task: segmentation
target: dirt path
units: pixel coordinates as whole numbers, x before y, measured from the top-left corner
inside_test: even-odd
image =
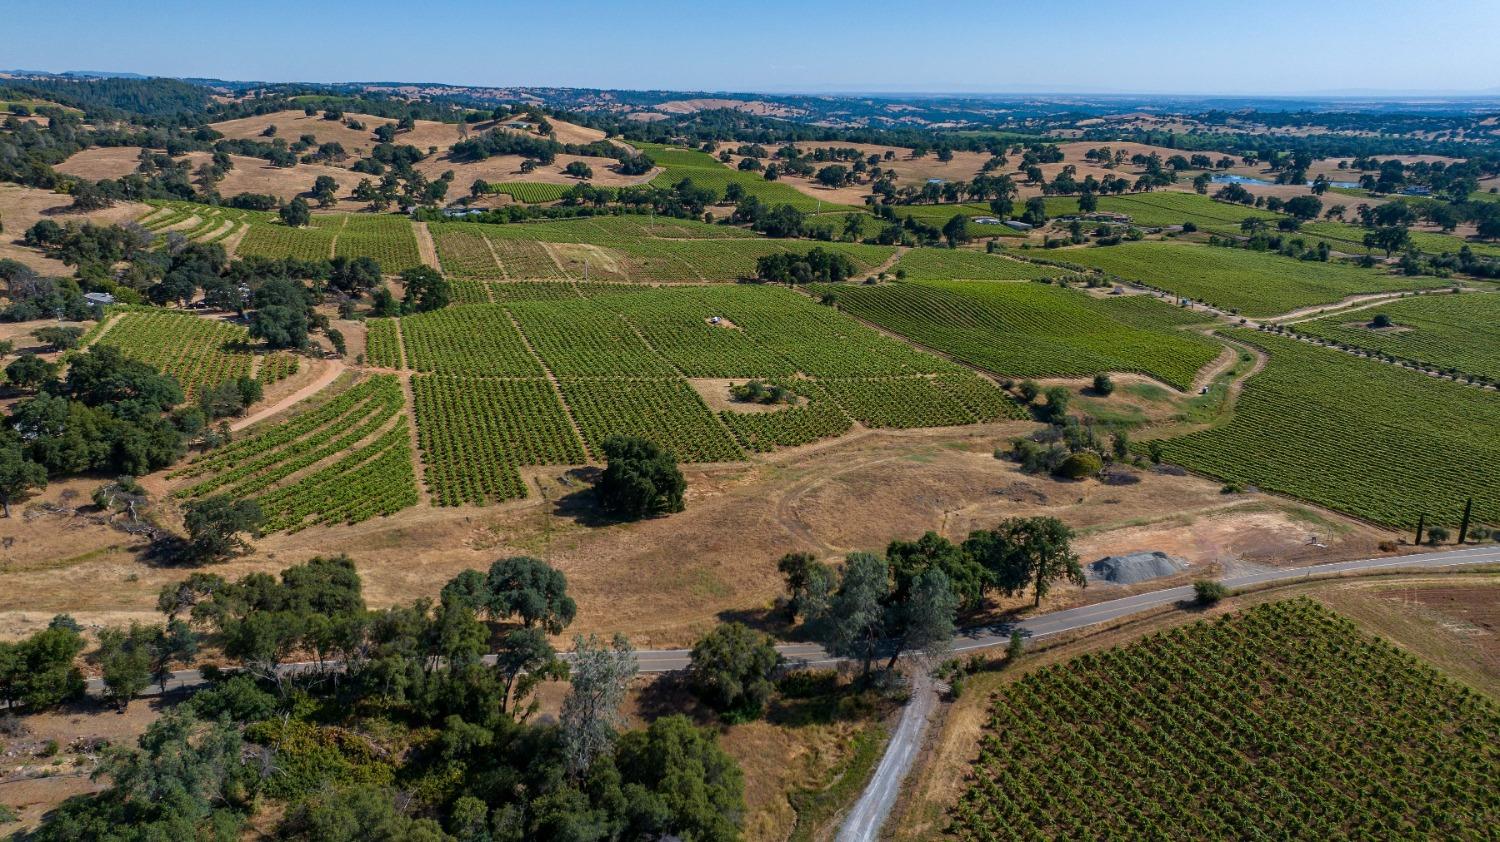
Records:
[[[412,372],[402,371],[397,374],[401,381],[406,411],[402,412],[403,419],[401,423],[405,425],[408,431],[412,457],[412,463],[420,505],[432,507],[431,496],[425,474],[425,464],[423,460],[419,435],[415,420],[415,401],[412,384]]]
[[[901,257],[905,255],[909,248],[904,246],[898,246],[895,252],[883,262],[879,265],[871,270],[868,274],[872,276],[877,276],[883,272],[888,272],[895,263],[899,261]]]
[[[1233,346],[1225,345],[1219,357],[1199,371],[1188,390],[1189,394],[1197,394],[1209,385],[1218,376],[1232,367],[1238,356],[1237,350]]]
[[[231,422],[230,427],[231,431],[240,431],[287,410],[332,384],[347,369],[341,361],[328,360],[325,370],[318,378],[277,402],[254,413]]]
[[[1240,352],[1251,353],[1255,359],[1250,368],[1229,382],[1221,404],[1213,418],[1207,421],[1160,425],[1142,434],[1142,440],[1169,439],[1221,426],[1233,418],[1235,407],[1246,382],[1252,377],[1263,370],[1270,356],[1257,347],[1219,335],[1217,339],[1225,343],[1235,356],[1228,366],[1221,367],[1215,377],[1221,376],[1232,367]]]
[[[1409,290],[1366,294],[1352,296],[1334,304],[1318,305],[1301,308],[1281,315],[1260,320],[1266,323],[1287,324],[1297,321],[1303,321],[1330,315],[1339,315],[1364,309],[1388,300],[1397,299],[1409,295],[1413,292]]]
[[[90,347],[97,344],[101,338],[107,334],[120,320],[121,314],[116,313],[108,315],[104,324],[89,340],[81,345],[79,350],[86,350]]]
[[[420,258],[425,265],[435,270],[442,271],[435,247],[435,243],[426,222],[416,222],[412,224]]]

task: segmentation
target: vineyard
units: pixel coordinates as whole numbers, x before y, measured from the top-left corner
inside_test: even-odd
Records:
[[[1098,212],[1125,214],[1134,224],[1145,227],[1167,227],[1192,222],[1202,231],[1228,236],[1241,236],[1241,221],[1250,217],[1273,224],[1283,215],[1251,206],[1227,203],[1193,193],[1163,191],[1098,197]],[[1074,197],[1050,197],[1045,200],[1048,217],[1079,214],[1078,199]]]
[[[1395,367],[1261,332],[1234,329],[1230,336],[1262,347],[1271,356],[1267,366],[1246,382],[1229,424],[1164,441],[1167,459],[1215,476],[1289,494],[1383,524],[1410,528],[1424,512],[1428,524],[1456,528],[1466,499],[1473,495],[1475,524],[1500,524],[1500,453],[1500,396]]]
[[[1179,327],[1202,319],[1143,295],[1096,298],[1080,292],[1038,283],[933,282],[866,286],[825,286],[817,289],[834,293],[842,309],[977,367],[1010,377],[1087,376],[1104,371],[1135,372],[1154,377],[1185,390],[1200,369],[1220,354],[1220,344]]]
[[[505,182],[490,185],[489,193],[508,195],[518,201],[526,203],[543,203],[559,201],[573,185],[535,182]]]
[[[1305,598],[1254,607],[1241,613],[1153,634],[1137,643],[1040,669],[1006,686],[993,701],[969,785],[952,811],[950,834],[961,840],[1056,838],[1231,839],[1265,838],[1490,839],[1500,821],[1500,712],[1490,700],[1450,680],[1384,641],[1363,635],[1352,623]]]
[[[957,425],[1026,417],[1020,407],[992,385],[972,374],[952,374],[935,377],[904,377],[869,379],[841,379],[823,380],[818,383],[849,415],[868,427],[902,428]]]
[[[904,271],[906,280],[953,280],[957,279],[1003,281],[1031,280],[1058,276],[1063,272],[1054,267],[1020,261],[980,251],[936,248],[914,248],[907,251],[894,265],[893,270]]]
[[[584,452],[550,383],[543,379],[507,380],[424,375],[413,378],[414,411],[430,494],[436,505],[483,504],[528,496],[517,467],[525,465],[576,464],[586,461]]]
[[[398,377],[377,374],[287,421],[268,426],[263,431],[207,453],[173,473],[171,477],[193,480],[173,493],[188,500],[221,493],[257,500],[266,516],[266,531],[295,530],[314,524],[354,523],[377,516],[390,514],[417,503],[409,434],[403,416],[404,397]]]
[[[750,452],[769,452],[778,447],[797,446],[846,433],[852,424],[848,416],[819,389],[807,381],[779,380],[775,382],[799,394],[800,403],[770,412],[742,412],[727,410],[720,413],[722,419],[742,446]]]
[[[277,352],[262,356],[259,361],[255,379],[263,385],[269,385],[296,374],[300,367],[299,358],[291,353],[283,352]]]
[[[1069,249],[1061,257],[1071,262],[1088,265],[1132,281],[1137,281],[1251,317],[1267,317],[1304,307],[1335,303],[1351,295],[1442,286],[1444,282],[1435,278],[1391,275],[1347,264],[1297,260],[1270,253],[1176,242],[1134,242],[1116,246]]]
[[[1500,294],[1463,295],[1429,294],[1384,302],[1375,307],[1344,315],[1335,315],[1291,326],[1297,332],[1444,369],[1500,381]],[[1374,329],[1368,324],[1376,314],[1389,316],[1392,328]]]
[[[274,217],[271,213],[177,201],[154,200],[148,203],[152,209],[136,221],[152,233],[165,233],[170,229],[191,240],[204,243],[221,242],[254,223],[269,224]],[[195,221],[187,227],[180,227],[190,219]]]
[[[744,454],[726,429],[686,382],[680,379],[642,380],[588,380],[561,380],[563,396],[591,451],[600,455],[603,441],[613,435],[639,436],[650,439],[673,452],[679,460],[690,462],[731,461],[743,458]]]
[[[1332,249],[1350,253],[1361,254],[1368,250],[1364,245],[1364,236],[1372,230],[1355,224],[1325,220],[1306,223],[1298,232],[1307,239],[1327,241]],[[1471,240],[1452,234],[1414,229],[1409,231],[1410,243],[1419,250],[1431,254],[1456,254],[1466,246],[1477,255],[1487,257],[1500,257],[1500,244]]]
[[[348,215],[343,217],[344,223],[338,231],[334,247],[335,255],[349,258],[372,257],[386,274],[396,274],[423,264],[421,259],[410,220],[404,216],[386,215]]]
[[[540,377],[543,369],[529,351],[505,309],[490,304],[444,309],[402,318],[400,327],[408,367],[420,372],[432,372],[470,376]]]
[[[193,314],[167,310],[139,310],[120,312],[99,341],[103,345],[117,347],[127,356],[144,362],[177,379],[190,401],[205,389],[249,375],[252,360],[247,329],[223,321],[201,318]],[[289,374],[295,372],[295,358],[291,358]],[[280,371],[286,363],[274,363]]]
[[[756,259],[767,254],[808,251],[810,244],[765,239],[739,228],[684,220],[627,215],[497,225],[459,222],[430,223],[442,270],[456,278],[486,280],[540,280],[627,281],[634,282],[731,281],[754,275]],[[820,247],[845,254],[864,272],[884,262],[894,251],[891,247],[846,243],[820,243]]]
[[[401,368],[401,353],[396,323],[393,318],[369,319],[366,323],[366,360],[370,366],[385,368]]]
[[[333,256],[372,258],[378,262],[383,273],[395,274],[422,264],[411,222],[406,216],[387,214],[353,214],[315,215],[308,227],[294,228],[284,225],[271,213],[245,211],[186,203],[170,203],[161,207],[172,214],[182,214],[177,222],[197,216],[205,220],[183,231],[186,236],[206,242],[218,241],[242,226],[247,229],[235,249],[236,256],[256,256],[279,259],[326,260]],[[169,216],[161,216],[157,211],[143,218],[146,226],[174,224]]]

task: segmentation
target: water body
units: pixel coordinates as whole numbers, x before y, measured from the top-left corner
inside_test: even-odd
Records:
[[[1221,173],[1212,175],[1210,180],[1214,183],[1271,186],[1277,186],[1277,182],[1260,178]],[[1331,187],[1356,189],[1360,188],[1360,183],[1348,181],[1329,181]],[[1302,185],[1309,184],[1305,180]]]

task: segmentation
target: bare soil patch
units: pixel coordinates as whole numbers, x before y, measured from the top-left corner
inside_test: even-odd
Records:
[[[366,157],[377,143],[373,133],[376,128],[387,123],[394,124],[396,119],[363,114],[346,113],[343,120],[334,121],[323,119],[322,111],[310,117],[300,110],[284,110],[271,113],[215,123],[211,126],[230,138],[269,141],[262,133],[268,126],[275,125],[277,129],[276,137],[294,142],[304,134],[312,134],[319,143],[339,142],[353,158]],[[434,146],[444,150],[460,139],[459,125],[418,119],[414,130],[397,133],[394,143],[415,146],[424,153]],[[345,123],[348,119],[364,123],[365,129],[351,129]]]
[[[792,403],[770,404],[735,400],[731,395],[730,386],[746,383],[746,379],[705,379],[690,379],[689,383],[711,410],[758,414],[768,413],[783,410],[802,402],[800,396]]]

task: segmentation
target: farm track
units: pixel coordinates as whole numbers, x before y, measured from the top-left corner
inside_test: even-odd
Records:
[[[400,379],[404,402],[402,422],[407,428],[411,450],[411,456],[419,505],[432,507],[432,498],[428,488],[422,449],[420,445],[420,439],[415,420],[415,398],[412,385],[413,372],[404,369],[396,374]]]
[[[441,272],[441,266],[438,258],[435,244],[426,222],[412,222],[413,232],[417,245],[419,255],[422,263],[428,267]]]
[[[230,430],[238,432],[287,411],[325,389],[347,370],[343,362],[325,359],[326,369],[318,378],[277,402],[254,413],[231,422]]]

